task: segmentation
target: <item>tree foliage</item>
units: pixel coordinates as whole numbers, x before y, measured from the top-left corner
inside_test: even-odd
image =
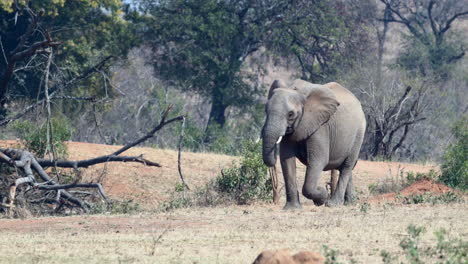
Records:
[[[61,85],[74,78],[78,78],[85,70],[108,56],[119,56],[124,54],[134,40],[123,17],[122,0],[75,1],[75,0],[16,1],[0,0],[0,38],[1,42],[0,69],[1,82],[0,87],[0,101],[4,104],[12,99],[25,98],[42,98],[44,90],[43,88],[45,64],[49,53],[53,53],[53,61],[50,74],[54,90],[59,89]],[[99,94],[104,94],[101,79],[96,77],[80,79],[80,83],[71,92],[68,86],[68,95]],[[107,68],[100,69],[105,73]]]
[[[385,5],[390,14],[383,19],[386,22],[401,24],[405,26],[409,33],[406,37],[404,48],[401,53],[398,62],[405,70],[427,76],[445,79],[450,72],[450,66],[464,57],[465,53],[464,48],[465,44],[460,38],[453,34],[452,26],[458,20],[468,18],[468,8],[465,1],[451,0],[411,0],[407,1],[397,0],[381,0]]]
[[[275,53],[281,56],[292,56],[301,65],[303,78],[319,81],[328,80],[336,71],[336,65],[344,60],[339,55],[344,53],[350,42],[346,39],[351,36],[351,23],[345,23],[346,15],[352,12],[351,7],[342,2],[324,0],[316,1],[258,0],[247,1],[239,0],[204,0],[148,1],[142,0],[141,7],[146,13],[144,25],[146,25],[145,38],[154,47],[156,74],[165,80],[169,80],[182,88],[198,92],[211,99],[212,105],[209,117],[208,127],[224,127],[226,121],[225,116],[226,109],[231,106],[242,107],[253,104],[260,90],[255,81],[243,69],[247,57],[263,47],[269,55]]]
[[[456,122],[453,128],[453,132],[455,139],[452,145],[450,145],[445,154],[443,158],[442,169],[442,174],[440,178],[441,181],[451,187],[458,188],[464,190],[468,190],[468,159],[467,161],[468,153],[468,116],[464,116],[463,118]]]

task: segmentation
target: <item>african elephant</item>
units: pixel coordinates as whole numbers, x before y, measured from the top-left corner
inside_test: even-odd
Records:
[[[348,90],[337,83],[333,82],[322,85],[314,84],[301,80],[296,80],[289,86],[284,85],[281,81],[275,80],[270,89],[266,106],[266,120],[262,130],[262,136],[263,144],[262,149],[263,161],[268,166],[275,166],[278,147],[281,165],[285,182],[286,196],[286,204],[284,209],[296,209],[301,208],[296,180],[296,157],[306,166],[306,175],[302,190],[302,194],[313,201],[317,205],[325,204],[329,206],[341,205],[353,200],[352,170],[356,164],[366,128],[366,120],[359,100]],[[329,199],[327,190],[322,186],[318,186],[318,181],[322,171],[339,170],[340,174],[336,188]]]

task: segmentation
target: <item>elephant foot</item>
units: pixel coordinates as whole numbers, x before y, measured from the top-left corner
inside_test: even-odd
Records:
[[[346,205],[350,205],[355,204],[356,200],[356,197],[354,196],[345,196],[345,199],[344,204]]]
[[[333,200],[335,199],[330,199],[325,202],[325,206],[330,207],[336,207],[342,205],[343,205],[343,201]]]
[[[313,201],[316,206],[320,206],[324,204],[325,202],[325,200],[321,199],[317,199],[313,200]]]
[[[287,211],[292,210],[301,210],[302,208],[301,204],[298,202],[286,202],[285,207],[284,205],[283,210]]]
[[[312,200],[316,206],[320,206],[324,204],[326,202],[328,195],[328,193],[325,188],[321,187],[313,188],[308,188],[308,187],[304,185],[303,190],[303,192],[302,192],[305,197]]]

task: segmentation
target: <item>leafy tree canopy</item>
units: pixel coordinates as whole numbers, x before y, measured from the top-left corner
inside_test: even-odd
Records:
[[[345,23],[346,15],[351,12],[349,6],[339,1],[320,0],[316,1],[260,0],[202,0],[163,0],[159,1],[141,0],[139,6],[145,14],[142,24],[146,25],[143,31],[147,42],[154,48],[156,72],[163,79],[173,81],[179,86],[189,90],[196,91],[210,98],[213,103],[208,124],[223,126],[225,122],[225,109],[230,106],[244,106],[251,103],[260,90],[252,85],[241,71],[246,58],[261,47],[267,48],[267,51],[285,56],[294,56],[302,66],[303,78],[318,81],[328,80],[335,70],[334,66],[341,60],[339,55],[346,50],[351,26]]]
[[[126,50],[134,43],[135,39],[131,33],[123,11],[124,6],[121,0],[45,0],[39,1],[17,0],[0,0],[0,36],[1,40],[0,61],[1,90],[0,97],[2,102],[8,101],[8,98],[41,96],[41,84],[43,77],[44,66],[48,55],[52,52],[54,60],[51,74],[56,82],[64,82],[78,76],[88,67],[94,65],[107,56],[118,56],[125,55]],[[82,81],[81,85],[74,89],[74,93],[98,93],[98,79],[94,77]]]

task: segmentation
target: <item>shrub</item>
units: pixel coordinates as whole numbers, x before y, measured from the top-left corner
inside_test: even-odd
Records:
[[[436,195],[431,193],[417,194],[413,194],[408,196],[402,197],[403,201],[403,203],[408,204],[419,204],[423,203],[442,204],[450,203],[463,202],[464,200],[463,198],[458,195],[455,192],[449,191],[442,194],[438,195]]]
[[[399,176],[395,177],[389,177],[382,180],[378,183],[373,183],[368,185],[368,189],[370,193],[375,195],[388,193],[395,192],[399,192],[403,189],[414,183],[423,179],[433,180],[437,180],[440,176],[435,170],[431,169],[428,173],[415,173],[411,171],[407,172],[405,177],[402,171]]]
[[[44,157],[46,151],[49,146],[47,146],[47,125],[45,122],[42,126],[38,126],[30,121],[17,121],[13,126],[13,128],[25,147],[39,157]],[[67,147],[63,142],[70,139],[71,135],[71,129],[67,121],[61,118],[54,118],[51,120],[52,126],[52,144],[57,155],[59,157],[65,158],[67,155]]]
[[[462,264],[467,263],[468,249],[468,242],[464,241],[460,238],[455,238],[449,237],[448,232],[442,228],[434,233],[438,243],[426,246],[427,243],[421,243],[421,237],[426,231],[425,226],[417,226],[412,224],[407,227],[407,235],[400,241],[399,246],[403,250],[403,254],[399,253],[392,253],[386,250],[381,250],[380,253],[383,263],[388,264],[396,263],[403,264],[420,264],[427,263]],[[325,264],[357,263],[354,259],[349,259],[345,262],[340,262],[340,252],[337,250],[324,245],[323,244],[322,250],[326,260]],[[404,254],[406,261],[399,258]]]
[[[453,133],[455,138],[455,142],[449,146],[445,153],[443,157],[443,162],[441,168],[442,174],[439,180],[443,183],[450,187],[454,188],[458,188],[462,190],[468,190],[468,119],[468,115],[465,115],[462,119],[457,122],[456,123],[453,129]]]
[[[425,232],[425,228],[421,226],[409,225],[407,228],[408,236],[401,240],[400,245],[404,252],[408,262],[398,262],[401,263],[409,263],[413,264],[426,263],[444,263],[451,264],[466,263],[468,251],[468,243],[459,238],[447,238],[447,234],[446,230],[442,229],[434,233],[437,239],[437,245],[422,248],[420,244],[421,240],[421,235]],[[398,259],[398,256],[393,255],[387,251],[382,250],[381,255],[384,263],[397,263]]]
[[[132,200],[130,199],[127,199],[123,200],[112,200],[108,203],[104,202],[98,203],[93,203],[91,207],[90,214],[130,214],[137,213],[141,211],[140,205]]]
[[[427,173],[421,173],[407,172],[406,177],[406,185],[408,186],[423,179],[433,180],[437,180],[439,176],[437,172],[433,169],[432,169]]]
[[[257,200],[272,200],[272,186],[271,179],[267,172],[267,168],[263,163],[261,153],[261,143],[254,143],[249,141],[244,144],[242,151],[242,156],[240,164],[227,169],[223,169],[220,176],[219,176],[204,186],[196,188],[191,192],[185,192],[180,184],[176,184],[175,189],[169,200],[160,204],[159,209],[162,211],[167,211],[195,206],[214,206],[222,204],[230,204],[234,202],[238,204],[247,204]]]
[[[216,179],[216,185],[219,192],[230,195],[239,204],[246,204],[258,199],[263,200],[267,200],[271,199],[272,191],[272,184],[270,176],[269,178],[267,168],[263,163],[261,152],[261,143],[254,143],[250,141],[244,144],[242,157],[240,165],[229,168],[222,171],[220,176]]]

